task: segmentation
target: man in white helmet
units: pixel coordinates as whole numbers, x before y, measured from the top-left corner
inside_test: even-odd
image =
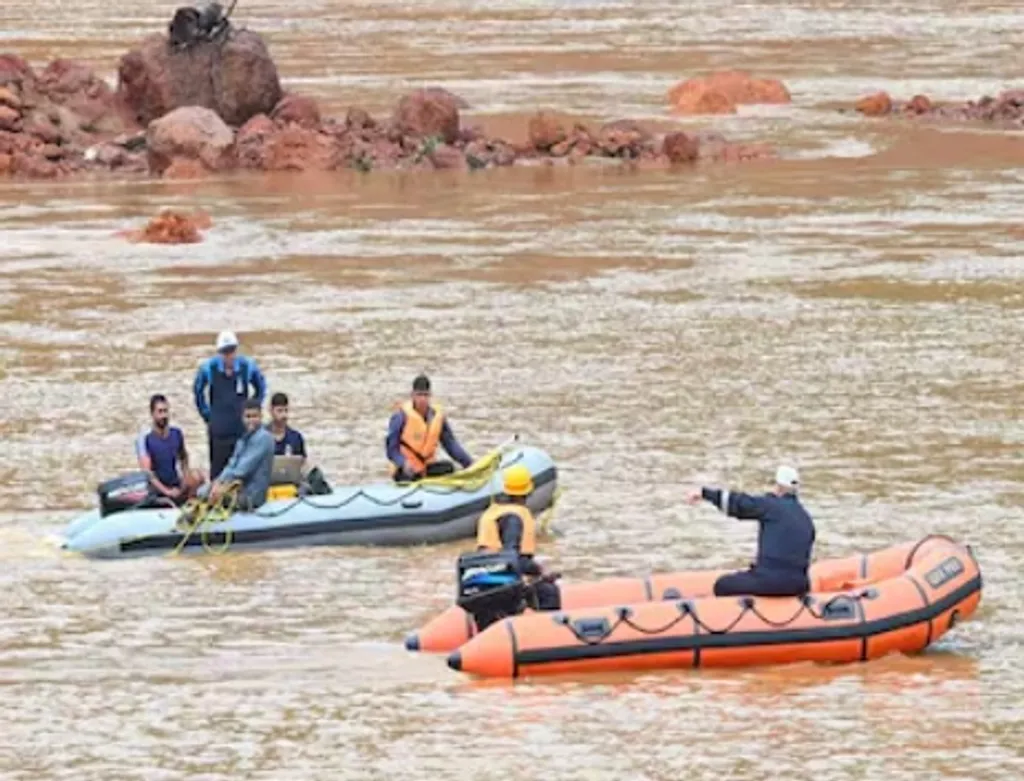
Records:
[[[758,496],[728,490],[704,487],[690,492],[686,499],[692,505],[704,500],[713,504],[729,516],[744,520],[756,520],[759,525],[757,558],[750,569],[721,576],[714,585],[714,595],[795,596],[805,594],[810,590],[808,572],[815,536],[815,528],[811,517],[798,499],[799,476],[795,467],[779,466],[775,475],[775,485],[772,492]]]
[[[267,390],[266,381],[255,361],[236,352],[240,342],[232,331],[221,331],[216,340],[217,354],[203,362],[197,370],[194,383],[195,404],[200,415],[207,424],[208,432],[210,467],[210,479],[215,480],[231,458],[236,444],[245,432],[243,412],[246,402],[251,397],[262,404]],[[250,385],[254,393],[250,397]]]

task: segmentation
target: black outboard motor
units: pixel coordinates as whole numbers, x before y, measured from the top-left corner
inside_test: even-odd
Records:
[[[474,617],[477,628],[481,631],[493,623],[506,617],[522,613],[527,605],[527,587],[519,570],[518,554],[513,551],[502,551],[497,553],[477,552],[463,554],[458,558],[457,569],[458,590],[456,604]]]
[[[128,509],[146,506],[150,495],[148,474],[142,471],[125,474],[98,485],[99,505],[101,517]]]

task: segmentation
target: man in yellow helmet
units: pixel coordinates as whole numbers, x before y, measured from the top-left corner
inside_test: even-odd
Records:
[[[518,463],[506,469],[503,479],[504,497],[490,506],[479,519],[477,530],[477,551],[514,551],[518,554],[520,574],[541,577],[544,573],[534,558],[536,551],[536,521],[526,502],[534,487],[531,473],[527,467]],[[542,610],[558,610],[560,603],[560,594],[556,585],[546,580],[537,580],[533,585],[537,596],[538,608]]]

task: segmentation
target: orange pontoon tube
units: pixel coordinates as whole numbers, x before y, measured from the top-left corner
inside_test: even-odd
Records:
[[[684,597],[712,596],[714,581],[728,570],[653,574],[643,578],[616,578],[586,582],[559,582],[562,611],[621,604],[630,604]],[[936,548],[958,544],[948,538],[938,535],[860,555],[819,561],[812,565],[809,572],[812,592],[838,591],[875,582],[905,571],[907,558],[921,556]],[[407,650],[437,653],[451,653],[479,632],[471,615],[457,605],[452,605],[417,632],[409,635],[404,642]]]
[[[734,667],[811,661],[841,663],[864,661],[893,653],[918,653],[975,611],[981,599],[982,578],[971,549],[941,537],[924,539],[917,545],[903,548],[902,561],[890,548],[878,562],[896,570],[868,585],[817,592],[803,597],[780,598],[708,596],[523,614],[494,623],[450,655],[447,663],[454,669],[480,676],[512,678],[537,675],[692,667]]]

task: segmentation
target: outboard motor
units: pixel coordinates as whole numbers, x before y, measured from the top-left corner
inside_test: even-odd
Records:
[[[126,474],[102,483],[98,486],[99,506],[101,517],[125,510],[144,506],[149,496],[149,484],[148,473],[140,471]]]
[[[526,607],[527,587],[519,570],[518,555],[513,551],[502,551],[497,553],[477,552],[463,554],[459,557],[457,565],[458,590],[456,604],[474,617],[477,628],[481,630],[506,617],[522,613]]]

